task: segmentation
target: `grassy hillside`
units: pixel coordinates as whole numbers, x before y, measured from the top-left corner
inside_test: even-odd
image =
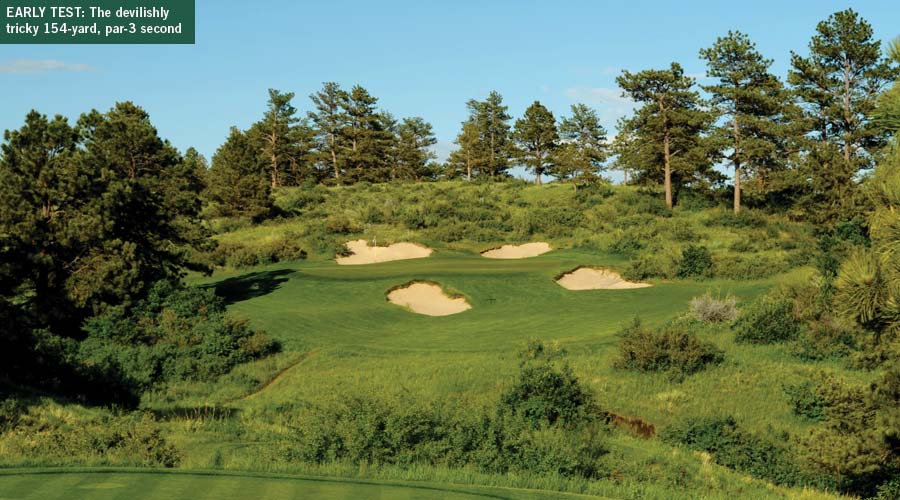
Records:
[[[658,438],[665,429],[691,418],[732,416],[744,430],[787,444],[805,433],[811,422],[794,414],[785,387],[805,380],[821,368],[863,381],[867,375],[848,371],[839,360],[804,361],[786,345],[759,346],[736,343],[729,325],[692,323],[697,337],[723,350],[724,362],[679,380],[664,373],[641,373],[615,368],[620,331],[636,317],[654,327],[686,314],[691,298],[707,293],[736,296],[739,309],[777,284],[809,280],[811,230],[781,217],[751,213],[737,220],[719,208],[703,208],[703,202],[670,216],[657,210],[658,198],[626,188],[576,192],[570,186],[474,185],[440,183],[408,186],[363,186],[286,190],[278,196],[285,217],[256,226],[245,221],[219,220],[221,253],[207,257],[223,264],[211,277],[191,276],[193,285],[212,288],[229,303],[229,311],[283,343],[281,354],[242,365],[214,383],[178,382],[145,394],[142,404],[181,455],[180,468],[270,472],[444,483],[461,498],[484,493],[503,498],[550,497],[544,494],[458,488],[459,484],[523,488],[628,498],[831,498],[825,492],[777,487],[714,464],[711,457]],[[562,346],[576,376],[592,391],[602,411],[653,428],[649,438],[628,425],[612,426],[605,438],[602,478],[584,479],[556,475],[492,474],[470,468],[386,463],[312,462],[297,458],[295,444],[317,411],[356,398],[368,398],[402,410],[433,408],[462,420],[491,409],[519,371],[518,349],[532,338]],[[161,488],[210,491],[246,491],[258,487],[287,497],[294,492],[315,492],[318,498],[386,495],[395,498],[428,498],[430,493],[387,484],[370,489],[355,483],[309,483],[265,477],[238,480],[231,477],[179,475],[160,483],[157,475],[111,475],[0,476],[0,496],[35,498],[32,488],[49,484],[56,493],[114,483],[125,489],[99,490],[113,498],[135,491],[129,498],[161,498]],[[429,280],[465,297],[474,308],[451,317],[423,317],[386,302],[387,290],[411,280]],[[429,258],[356,266],[339,266],[331,259],[343,242],[360,237],[380,242],[415,241],[436,249]],[[557,276],[579,266],[605,267],[648,280],[653,287],[628,290],[569,291],[553,282]],[[24,436],[0,436],[4,465],[117,465],[111,457],[28,457]],[[96,417],[101,410],[44,401],[29,408],[33,419],[64,430]],[[503,243],[547,240],[557,250],[524,260],[490,260],[477,252]],[[713,256],[712,277],[677,277],[683,250],[690,245],[705,245]],[[290,239],[290,248],[307,250],[304,259],[285,260],[276,252]],[[744,266],[762,277],[742,280]]]

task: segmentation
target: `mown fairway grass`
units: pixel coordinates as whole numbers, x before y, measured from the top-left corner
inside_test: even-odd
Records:
[[[390,350],[447,351],[510,351],[530,338],[554,339],[566,343],[606,343],[617,329],[636,315],[651,323],[660,322],[684,311],[690,298],[713,288],[731,292],[743,299],[751,299],[766,288],[770,282],[697,282],[657,283],[649,288],[626,290],[569,291],[554,283],[555,276],[581,265],[617,268],[625,263],[619,257],[564,250],[529,259],[511,260],[487,259],[473,253],[439,251],[429,258],[356,266],[341,266],[329,261],[297,262],[260,268],[254,271],[221,273],[206,281],[232,303],[232,310],[281,340],[289,350],[301,345],[356,347]],[[387,302],[384,295],[389,288],[416,279],[436,281],[449,291],[463,294],[474,308],[458,315],[434,318],[414,314]]]
[[[0,472],[0,497],[4,500],[62,500],[79,499],[102,500],[163,500],[186,499],[197,500],[296,499],[337,500],[365,499],[420,500],[438,498],[450,500],[470,500],[488,498],[524,500],[538,498],[579,498],[575,495],[541,493],[489,487],[445,486],[430,484],[407,484],[396,482],[333,480],[261,474],[242,474],[198,472],[183,473],[177,472],[110,470],[60,470]]]

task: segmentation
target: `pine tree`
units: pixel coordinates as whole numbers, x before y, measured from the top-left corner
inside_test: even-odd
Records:
[[[511,116],[507,113],[508,107],[502,104],[502,96],[493,90],[485,101],[470,100],[467,105],[470,115],[469,121],[473,123],[478,132],[480,144],[475,150],[480,154],[477,161],[481,166],[479,173],[490,176],[491,180],[506,175],[512,150],[509,123]]]
[[[333,174],[335,179],[340,179],[343,168],[342,164],[344,148],[343,140],[345,131],[349,124],[349,119],[345,110],[348,104],[349,95],[335,82],[325,82],[322,90],[309,96],[317,111],[308,113],[309,119],[313,122],[318,146],[317,148],[321,155],[320,162],[330,165]]]
[[[559,136],[555,119],[552,113],[537,100],[527,108],[523,118],[516,121],[513,134],[513,138],[518,148],[517,152],[522,162],[536,176],[536,184],[540,185],[542,181],[541,176],[549,171],[553,165],[552,160],[559,143]]]
[[[392,135],[386,130],[377,107],[377,98],[373,96],[363,87],[356,85],[351,91],[346,101],[344,110],[348,120],[348,126],[343,130],[348,142],[348,149],[346,153],[347,168],[352,174],[353,180],[358,181],[380,182],[389,178],[388,167],[385,162],[386,153],[391,147]]]
[[[807,150],[799,177],[810,180],[810,191],[806,196],[806,212],[831,225],[836,219],[853,217],[857,189],[856,176],[861,171],[871,169],[878,150],[886,143],[889,134],[873,120],[878,95],[885,85],[898,76],[898,67],[882,57],[880,41],[873,39],[872,26],[850,8],[833,14],[819,24],[809,46],[809,57],[802,57],[792,52],[788,80],[799,97],[807,119]]]
[[[170,144],[159,137],[146,112],[132,103],[120,103],[105,114],[94,111],[81,116],[74,130],[62,117],[51,121],[36,112],[30,113],[22,130],[7,132],[0,169],[0,234],[6,235],[4,254],[12,260],[5,265],[17,273],[20,309],[33,326],[65,335],[76,335],[82,319],[111,305],[126,304],[145,293],[155,281],[179,278],[186,268],[195,268],[190,259],[190,250],[205,248],[209,237],[199,220],[201,183],[196,166],[186,162]]]
[[[244,217],[257,219],[269,213],[273,205],[271,197],[271,183],[265,173],[265,160],[258,155],[254,143],[247,134],[232,126],[229,137],[213,156],[207,183],[207,197],[212,201],[218,203],[221,215]]]
[[[727,118],[727,122],[718,127],[714,131],[734,169],[734,198],[733,209],[736,214],[741,209],[742,176],[756,172],[761,174],[776,169],[786,155],[781,147],[787,132],[784,119],[788,96],[780,81],[768,71],[773,61],[764,58],[756,49],[755,44],[743,33],[730,31],[726,36],[718,38],[712,47],[700,50],[700,55],[708,63],[707,76],[717,79],[717,83],[702,87],[712,95],[712,103],[719,115]]]
[[[272,188],[276,188],[284,184],[285,171],[291,171],[296,172],[301,170],[300,164],[305,161],[305,157],[310,148],[308,136],[300,125],[300,120],[296,115],[297,110],[291,103],[295,93],[283,93],[273,89],[269,89],[268,108],[262,120],[253,125],[251,135],[260,142],[259,153],[268,164],[269,175]]]
[[[559,130],[562,142],[557,152],[557,159],[552,171],[553,175],[560,179],[571,179],[577,190],[577,179],[589,180],[597,177],[603,166],[603,161],[607,158],[606,148],[607,132],[602,126],[597,112],[585,105],[579,103],[571,106],[572,116],[563,118],[560,123]]]
[[[487,156],[478,150],[481,145],[481,138],[477,125],[470,119],[463,123],[462,128],[455,141],[459,148],[451,152],[448,162],[449,176],[454,177],[458,174],[464,174],[467,181],[473,180],[473,175],[478,173],[481,170],[482,160]]]
[[[411,180],[421,180],[430,176],[427,168],[429,161],[433,160],[436,156],[431,148],[437,143],[431,124],[418,117],[404,118],[397,128],[398,150],[398,177]]]
[[[636,73],[625,71],[616,80],[626,96],[643,105],[632,118],[620,121],[620,131],[617,149],[619,161],[642,173],[647,178],[656,178],[661,174],[664,185],[666,206],[671,209],[674,203],[673,178],[680,184],[686,179],[710,173],[712,160],[710,144],[700,135],[709,129],[713,120],[713,114],[702,109],[699,94],[693,90],[694,80],[686,75],[679,63],[672,63],[668,70],[646,70]]]

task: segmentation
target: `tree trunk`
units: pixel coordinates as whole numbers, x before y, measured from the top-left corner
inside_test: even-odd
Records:
[[[673,208],[672,184],[671,179],[670,137],[667,131],[664,136],[664,152],[665,176],[664,180],[666,207],[670,210]]]
[[[335,144],[335,137],[333,133],[330,135],[332,162],[335,175],[335,178],[340,178],[340,174],[337,162],[335,148],[334,150]]]
[[[849,165],[850,161],[851,151],[850,137],[851,119],[850,88],[850,61],[845,56],[844,63],[844,89],[843,104],[844,116],[846,127],[844,134],[844,156],[845,162]]]
[[[467,160],[467,181],[471,182],[472,178],[472,169],[470,161]]]
[[[740,131],[737,116],[737,111],[735,110],[733,117],[733,130],[734,150],[733,154],[734,176],[734,197],[733,210],[735,214],[739,214],[741,207],[741,166],[739,154],[740,152]]]
[[[279,179],[278,170],[277,157],[273,152],[271,156],[272,168],[271,180],[272,188],[277,188],[279,185]]]

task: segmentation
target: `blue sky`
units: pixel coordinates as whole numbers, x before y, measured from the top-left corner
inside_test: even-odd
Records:
[[[559,117],[575,102],[584,102],[599,110],[609,128],[631,107],[620,95],[614,80],[622,69],[637,70],[680,62],[689,73],[702,77],[704,70],[697,53],[731,28],[747,32],[764,55],[775,60],[774,72],[785,75],[791,50],[804,54],[817,22],[834,12],[851,6],[872,24],[877,38],[887,41],[900,34],[900,9],[894,1],[693,1],[503,1],[499,0],[409,1],[274,1],[197,0],[196,45],[108,45],[0,45],[0,129],[18,128],[29,109],[75,117],[91,108],[106,110],[119,100],[131,100],[147,109],[161,134],[183,150],[193,145],[209,158],[223,141],[230,126],[247,127],[263,114],[268,87],[296,93],[295,105],[304,112],[311,107],[307,96],[329,80],[349,87],[359,82],[380,99],[380,106],[398,116],[421,116],[434,125],[441,156],[450,150],[461,121],[466,117],[465,102],[498,89],[516,117],[534,100],[540,100]]]

